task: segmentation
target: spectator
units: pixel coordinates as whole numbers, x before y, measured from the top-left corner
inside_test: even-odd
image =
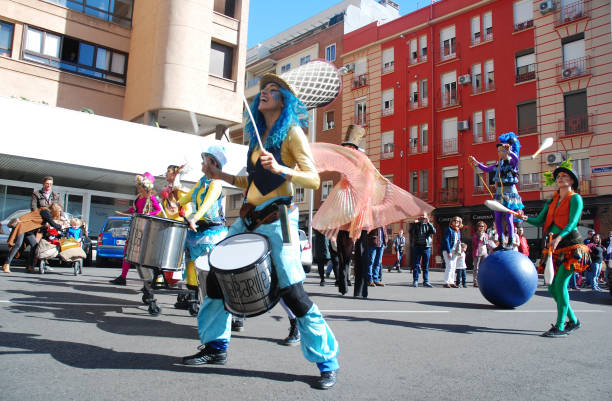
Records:
[[[386,227],[379,227],[370,231],[367,236],[368,254],[368,273],[369,285],[370,287],[377,286],[385,286],[382,282],[382,270],[381,266],[383,251],[386,245],[387,239]]]
[[[398,273],[401,272],[401,266],[404,253],[405,249],[405,241],[404,232],[401,228],[398,234],[393,241],[393,252],[396,256],[396,262],[393,267],[397,269]],[[388,268],[389,272],[391,271],[391,268]]]
[[[478,287],[478,270],[481,263],[488,255],[489,251],[489,236],[486,231],[488,226],[482,221],[478,221],[477,225],[477,229],[474,233],[472,238],[473,256],[473,283],[474,287]],[[495,248],[494,245],[491,249]]]
[[[529,246],[526,238],[524,235],[524,229],[522,226],[518,226],[517,234],[519,239],[518,251],[528,257],[529,257]]]
[[[465,261],[467,248],[467,244],[461,242],[461,249],[457,259],[456,270],[457,276],[456,274],[456,279],[455,283],[457,287],[461,284],[465,288],[467,287],[466,282],[466,271],[467,267]]]
[[[436,232],[434,226],[430,223],[428,214],[425,213],[412,225],[410,234],[413,241],[414,266],[413,275],[413,286],[418,288],[419,275],[421,271],[421,265],[423,269],[423,286],[431,288],[432,286],[429,282],[429,260],[431,255],[431,251],[433,236]]]
[[[445,269],[444,288],[457,288],[457,286],[454,282],[455,271],[458,258],[460,254],[461,233],[461,229],[463,226],[461,217],[456,216],[451,219],[449,227],[445,231],[442,243],[442,251],[445,264]]]
[[[33,211],[43,207],[49,207],[53,203],[60,203],[60,194],[53,191],[53,177],[47,176],[42,179],[43,187],[39,190],[34,190],[32,194],[31,201],[31,210]]]
[[[325,267],[326,263],[330,260],[329,241],[327,237],[318,231],[313,229],[314,237],[314,259],[318,267],[318,271],[320,279],[320,286],[325,286]]]
[[[333,271],[335,279],[335,286],[339,286],[340,281],[339,280],[339,275],[338,271],[339,265],[339,256],[336,241],[334,240],[330,240],[329,243],[330,260],[327,266],[326,277],[329,278],[332,271]],[[350,287],[351,283],[350,280],[347,275],[347,283]]]
[[[593,229],[589,229],[587,233],[587,237],[584,241],[584,244],[587,245],[591,243],[592,242],[592,238],[595,234],[595,232]]]
[[[606,264],[607,267],[610,267],[610,260],[612,253],[612,231],[610,231],[608,237],[603,240],[602,245],[605,251],[604,253],[604,257]]]
[[[601,243],[601,239],[599,234],[594,234],[591,239],[591,243],[588,244],[591,260],[591,264],[587,272],[587,280],[591,288],[596,291],[600,290],[598,280],[603,260],[603,255],[605,251]]]

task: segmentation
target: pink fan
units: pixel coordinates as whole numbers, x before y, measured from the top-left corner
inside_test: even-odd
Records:
[[[343,177],[334,187],[313,218],[312,227],[331,238],[336,238],[338,230],[347,230],[351,239],[357,239],[362,229],[370,230],[411,217],[417,217],[425,212],[429,213],[435,208],[392,183],[381,175],[365,154],[351,148],[325,143],[311,143],[312,153],[319,172],[334,171],[342,173]]]

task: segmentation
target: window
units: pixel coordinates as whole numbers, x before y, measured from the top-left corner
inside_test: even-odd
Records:
[[[333,187],[333,181],[329,180],[325,181],[323,181],[321,185],[321,200],[322,202],[327,199],[327,198]]]
[[[334,44],[327,46],[325,50],[325,59],[328,61],[335,61],[336,57],[336,45],[334,42]]]
[[[234,49],[232,47],[220,44],[215,42],[211,42],[211,54],[209,68],[209,74],[212,75],[228,79],[232,79]]]
[[[518,133],[519,135],[536,132],[537,130],[537,117],[536,100],[532,101],[526,102],[517,105],[517,120]]]
[[[428,150],[428,125],[429,124],[425,123],[421,125],[420,135],[421,141],[421,151],[423,152],[427,152]]]
[[[425,170],[421,170],[420,189],[420,194],[421,198],[426,199],[428,196],[428,171],[426,168]]]
[[[281,73],[283,73],[289,71],[291,69],[291,65],[289,62],[288,64],[282,65],[281,68]]]
[[[334,110],[330,110],[330,111],[325,112],[323,116],[323,130],[328,130],[334,128],[335,124],[334,115]]]
[[[100,46],[83,42],[73,38],[67,37],[25,26],[25,45],[23,53],[23,59],[51,66],[63,70],[95,78],[124,84],[126,76],[127,54],[122,53]]]
[[[453,26],[443,29],[440,34],[441,40],[441,61],[447,60],[456,56],[456,47],[455,28],[454,24]]]
[[[529,28],[533,26],[533,4],[532,0],[519,0],[514,3],[513,11],[514,17],[514,30],[518,31]]]
[[[300,58],[300,65],[303,65],[308,63],[309,61],[310,63],[310,55],[307,55]]]
[[[443,154],[454,153],[458,151],[458,142],[457,117],[453,118],[442,120],[442,150],[441,148]]]
[[[485,90],[492,90],[495,88],[494,75],[494,69],[493,60],[487,60],[484,64],[485,86]]]
[[[481,64],[474,64],[472,67],[472,89],[474,94],[479,93],[482,91],[482,83]]]
[[[421,61],[426,61],[427,59],[427,37],[428,36],[424,35],[419,38],[419,42],[420,52]]]
[[[394,48],[388,48],[382,51],[382,62],[383,64],[382,69],[382,73],[386,73],[394,71]]]
[[[570,154],[573,160],[573,167],[575,172],[580,179],[590,179],[591,170],[590,165],[590,158],[578,158],[578,155],[574,155],[574,157]]]
[[[67,8],[107,21],[129,28],[131,27],[132,14],[133,10],[133,0],[44,0],[48,2],[54,3]],[[232,3],[236,0],[229,0],[227,1]]]
[[[305,202],[304,201],[305,197],[304,193],[305,194],[304,188],[300,187],[295,187],[294,200],[294,202],[299,203]]]
[[[532,48],[517,53],[515,57],[516,67],[516,83],[524,82],[526,81],[535,79],[535,58],[534,49]]]
[[[483,14],[483,26],[484,34],[483,41],[488,41],[493,39],[492,15],[492,12],[487,12]]]
[[[366,125],[367,121],[366,114],[366,109],[367,109],[365,100],[360,100],[355,102],[355,124],[362,125]]]
[[[487,141],[494,141],[495,139],[496,132],[495,123],[495,110],[493,109],[490,109],[486,110],[486,135]]]
[[[0,21],[0,56],[6,56],[11,57],[12,46],[13,38],[14,25],[8,22]]]
[[[428,104],[428,94],[427,83],[427,79],[424,79],[420,81],[421,96],[421,107],[426,107]]]
[[[355,70],[353,76],[353,88],[361,87],[366,85],[367,81],[367,62],[365,58],[364,59],[360,59],[355,62]]]
[[[417,63],[418,61],[417,43],[417,39],[415,38],[411,40],[410,41],[410,63],[413,64]]]
[[[415,81],[410,83],[410,109],[414,109],[418,108],[418,102],[419,98],[418,89],[418,83]]]
[[[230,195],[229,200],[230,204],[230,208],[235,210],[241,208],[243,201],[243,195],[241,194],[233,194],[235,195]]]
[[[565,135],[571,135],[589,132],[589,126],[587,102],[587,94],[586,90],[565,94],[564,97],[565,116],[564,127]]]
[[[411,193],[417,193],[418,189],[418,171],[413,171],[410,173],[410,177],[409,190]]]
[[[563,51],[563,64],[561,70],[562,78],[566,79],[582,75],[586,72],[586,66],[585,47],[584,32],[568,37],[562,39]]]
[[[458,104],[457,92],[456,71],[444,74],[441,78],[442,88],[441,90],[442,94],[441,102],[442,100],[442,107],[446,107]]]
[[[539,173],[526,173],[520,175],[520,189],[523,190],[528,190],[539,189],[540,184],[539,179]]]
[[[473,133],[474,143],[479,143],[483,141],[483,129],[482,124],[483,126],[482,117],[482,113],[483,112],[479,111],[473,114]]]
[[[440,192],[441,201],[446,202],[453,202],[458,200],[458,170],[457,166],[452,166],[450,167],[444,167],[442,170],[442,189]]]
[[[381,134],[381,148],[382,158],[392,158],[394,154],[394,131],[389,131]]]
[[[409,143],[410,153],[417,153],[418,151],[418,142],[419,144],[418,137],[418,126],[415,125],[410,127],[410,134]]]
[[[236,0],[214,0],[214,11],[232,18],[234,18],[235,14],[235,4]]]
[[[476,16],[471,19],[471,30],[472,44],[477,44],[481,42],[481,37],[480,20],[480,16]]]
[[[394,93],[393,89],[389,89],[382,92],[382,115],[384,116],[388,115],[393,114],[394,110],[393,104],[394,102]]]

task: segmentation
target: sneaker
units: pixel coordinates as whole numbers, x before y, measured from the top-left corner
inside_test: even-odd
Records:
[[[568,334],[569,334],[581,328],[581,323],[579,320],[575,323],[570,320],[566,323],[564,332]]]
[[[231,330],[236,332],[240,332],[244,331],[244,320],[240,319],[236,320],[233,320]]]
[[[554,324],[551,324],[551,328],[547,331],[541,334],[541,336],[546,337],[563,337],[567,336],[568,333],[566,331],[562,331],[557,328]]]
[[[320,286],[323,286],[321,287],[325,286],[325,281],[323,278],[320,282]]]
[[[337,370],[335,370],[331,371],[321,372],[321,376],[317,382],[315,383],[315,387],[317,388],[326,390],[332,387],[336,384],[337,378]]]
[[[415,281],[414,280],[413,285],[414,288],[418,288],[418,283],[419,282]]]
[[[463,288],[467,288],[467,285],[465,284],[462,285]]]
[[[121,276],[118,276],[118,277],[112,280],[109,280],[109,283],[116,285],[126,286],[126,278]]]
[[[195,366],[206,364],[211,364],[224,365],[227,360],[227,352],[216,349],[207,345],[208,346],[199,346],[200,351],[192,356],[185,357],[181,360],[184,365]]]
[[[423,285],[425,287],[430,288],[434,287],[428,282],[424,282]]]

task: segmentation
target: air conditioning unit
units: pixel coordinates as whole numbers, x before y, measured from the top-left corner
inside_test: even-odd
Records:
[[[559,164],[565,160],[563,153],[559,152],[553,152],[555,153],[551,153],[546,156],[546,161],[548,165],[554,165]]]
[[[471,76],[470,74],[466,74],[458,77],[458,83],[462,85],[467,84],[471,82]]]
[[[545,14],[555,9],[555,4],[554,0],[546,0],[539,3],[539,11],[543,14]]]
[[[355,63],[349,63],[344,66],[347,70],[349,72],[353,72],[355,68]]]
[[[458,121],[457,123],[457,127],[458,131],[464,131],[469,129],[469,122],[468,120],[464,120],[462,121]]]
[[[565,68],[562,73],[562,75],[564,78],[568,78],[572,76],[573,70],[573,68]]]

